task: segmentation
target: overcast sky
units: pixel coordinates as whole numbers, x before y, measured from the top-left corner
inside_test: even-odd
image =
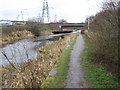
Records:
[[[104,0],[48,0],[48,2],[50,9],[49,7],[50,13],[51,22],[52,20],[53,22],[56,14],[57,18],[57,22],[58,20],[63,18],[64,19],[68,21],[66,22],[84,22],[84,21],[88,15],[94,15],[102,9],[100,8],[102,4],[102,1]],[[41,14],[42,12],[43,0],[0,0],[0,19],[3,19],[16,20],[18,15],[19,15],[18,20],[22,20],[21,11],[23,12],[23,16],[25,20],[29,19],[27,18],[38,17],[39,12]],[[89,11],[88,9],[89,7]]]

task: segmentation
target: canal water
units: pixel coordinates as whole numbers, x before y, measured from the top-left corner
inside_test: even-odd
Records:
[[[0,57],[2,60],[2,65],[5,66],[9,64],[8,60],[11,60],[9,61],[17,65],[18,64],[21,62],[26,62],[30,59],[35,59],[37,55],[38,51],[37,50],[38,47],[44,46],[48,44],[53,42],[54,41],[61,39],[61,35],[62,36],[67,34],[57,34],[53,35],[41,36],[34,38],[20,40],[12,44],[9,44],[7,45],[2,48],[0,48]]]

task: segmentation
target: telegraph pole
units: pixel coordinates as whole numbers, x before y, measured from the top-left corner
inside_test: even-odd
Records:
[[[88,33],[90,33],[90,19],[88,15]]]
[[[90,9],[89,4],[90,6],[89,1],[89,0],[88,1],[88,33],[92,32],[90,30],[90,18],[89,13]]]
[[[42,15],[42,19],[43,23],[44,23],[46,16],[49,23],[50,20],[50,16],[49,11],[48,1],[47,0],[43,0],[43,4]]]

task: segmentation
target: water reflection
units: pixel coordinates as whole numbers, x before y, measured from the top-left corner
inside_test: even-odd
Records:
[[[9,64],[9,63],[6,58],[3,54],[3,52],[12,63],[16,63],[16,64],[21,62],[25,62],[29,59],[34,59],[37,55],[37,49],[36,51],[37,47],[38,47],[46,45],[52,42],[52,41],[47,40],[43,40],[41,39],[39,36],[39,38],[30,39],[27,39],[21,40],[15,43],[4,46],[6,47],[0,48],[0,54],[2,61],[2,65],[4,65],[4,66],[8,64]],[[43,41],[36,41],[36,40],[40,40],[39,39],[40,38],[40,39],[41,40]]]
[[[52,35],[42,36],[34,38],[28,39],[24,39],[12,44],[6,45],[5,47],[1,48],[0,49],[0,56],[2,60],[2,65],[5,66],[9,64],[9,63],[6,58],[3,54],[4,53],[11,62],[16,64],[16,65],[21,62],[26,62],[30,59],[35,59],[37,55],[38,51],[36,50],[38,47],[46,45],[53,42],[54,41],[61,39],[61,35],[63,38],[63,34],[59,34],[55,35]]]

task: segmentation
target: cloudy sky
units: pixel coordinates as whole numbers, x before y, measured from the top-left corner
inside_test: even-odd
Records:
[[[64,19],[68,21],[66,22],[84,22],[84,21],[88,15],[94,15],[101,10],[101,7],[103,0],[47,0],[50,8],[49,7],[50,13],[51,22],[52,20],[53,22],[55,18],[55,14],[57,17],[57,21],[58,21],[63,18]],[[22,20],[22,18],[21,11],[22,11],[24,19],[27,20],[28,18],[37,17],[38,17],[39,13],[41,15],[42,12],[43,0],[0,0],[0,20],[3,19],[17,20],[17,16],[19,15],[18,20]]]

